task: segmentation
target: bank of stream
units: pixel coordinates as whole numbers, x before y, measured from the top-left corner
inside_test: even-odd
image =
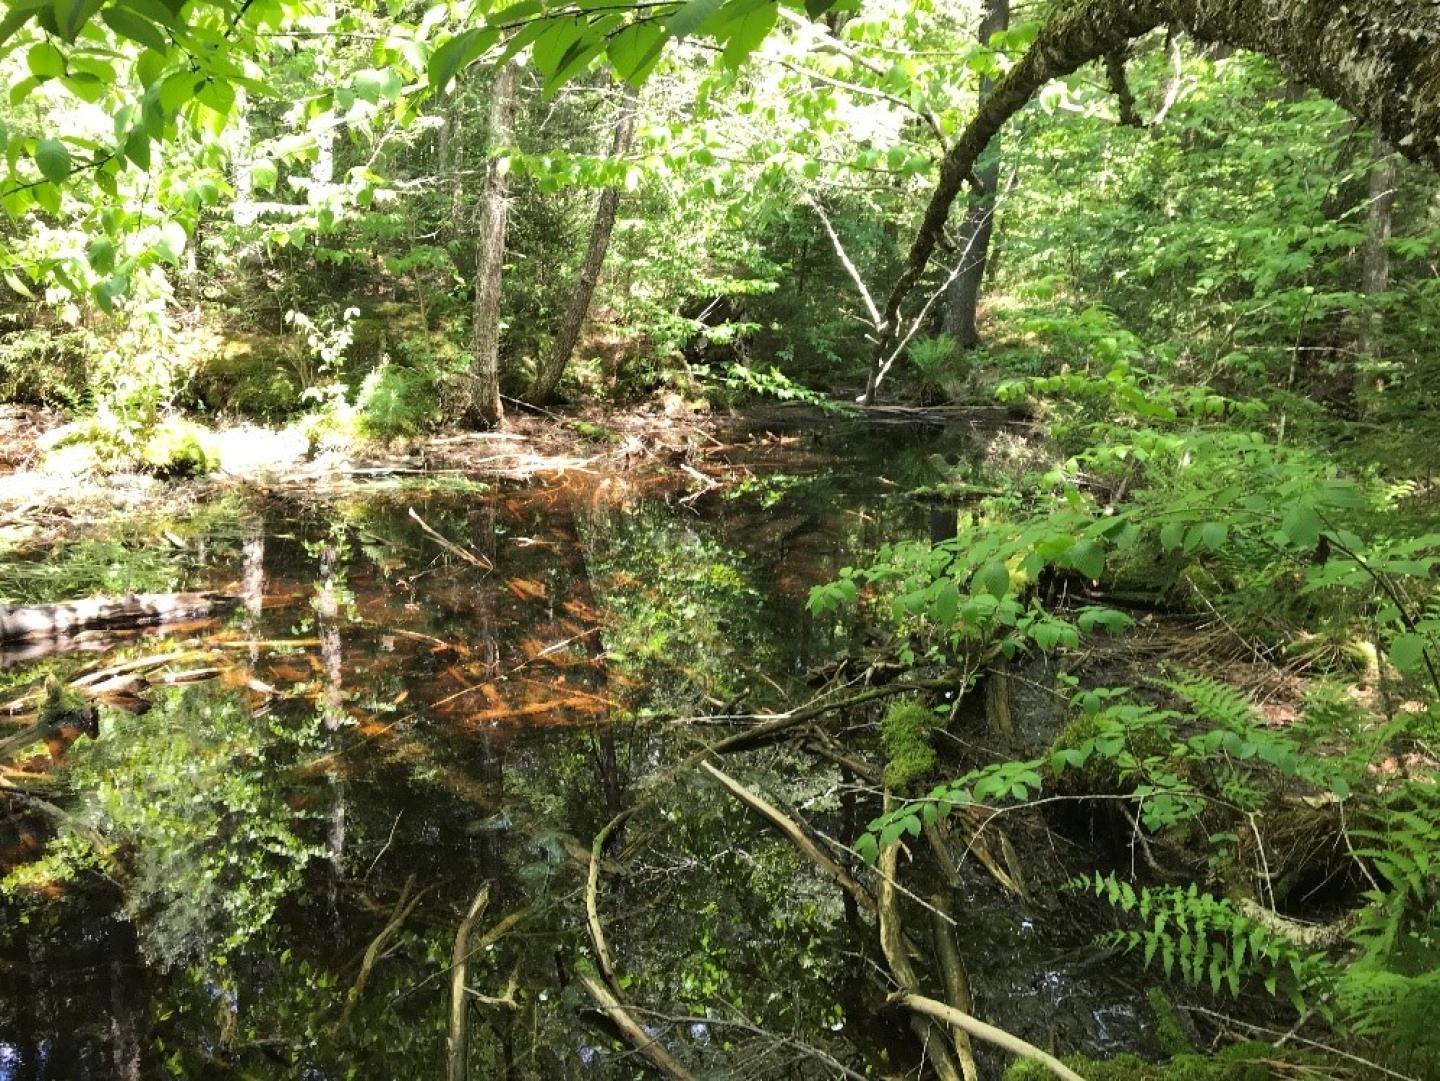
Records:
[[[935,458],[989,437],[961,420],[958,428],[829,425],[823,434],[752,435],[698,463],[657,462],[624,472],[581,464],[521,482],[461,474],[389,475],[378,469],[332,489],[237,493],[129,546],[86,541],[111,587],[229,591],[241,600],[228,616],[131,635],[82,636],[66,651],[12,655],[7,698],[97,672],[107,681],[94,734],[62,733],[9,765],[0,854],[10,889],[0,905],[0,1078],[219,1077],[337,1079],[457,1075],[450,1001],[456,956],[466,962],[463,1066],[471,1078],[622,1078],[651,1065],[587,986],[597,958],[586,900],[601,924],[629,1020],[695,1076],[784,1078],[913,1075],[922,1051],[906,1015],[886,1000],[894,988],[871,913],[709,771],[670,772],[707,743],[748,732],[758,716],[816,700],[846,682],[895,678],[836,665],[866,645],[830,637],[804,611],[808,590],[892,538],[925,535],[931,508],[904,493],[934,477]],[[1053,887],[1097,859],[1091,839],[1017,816],[1014,830],[970,845],[958,834],[948,883],[920,847],[901,863],[901,908],[923,981],[940,995],[931,924],[953,936],[970,981],[974,1013],[1048,1051],[1159,1054],[1158,1020],[1135,965],[1091,946],[1107,915]],[[877,879],[844,848],[880,810],[880,785],[864,769],[884,700],[830,714],[810,738],[763,742],[723,758],[724,773],[802,828],[870,891]],[[5,572],[40,599],[63,599],[79,541]],[[961,705],[939,747],[944,762],[982,760],[992,737],[978,709]],[[1017,694],[1018,729],[1044,732],[1046,694]],[[640,806],[608,839],[590,875],[592,840],[624,809]],[[1008,1058],[979,1044],[981,1075],[996,1077]],[[467,948],[454,948],[467,911],[473,915]]]

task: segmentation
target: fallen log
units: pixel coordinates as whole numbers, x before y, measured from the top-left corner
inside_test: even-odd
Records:
[[[123,597],[96,597],[52,604],[28,606],[0,606],[0,643],[60,637],[91,628],[118,628],[140,626],[189,619],[218,613],[238,604],[239,597],[215,592],[193,592],[166,594],[130,594]]]

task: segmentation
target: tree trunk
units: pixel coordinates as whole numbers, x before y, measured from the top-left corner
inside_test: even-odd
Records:
[[[977,169],[977,176],[982,187],[971,191],[960,239],[964,265],[947,290],[945,329],[964,349],[974,348],[980,341],[976,320],[977,310],[993,229],[993,215],[1000,172],[1000,140],[997,134]],[[986,0],[978,32],[978,39],[982,46],[988,44],[992,36],[1009,28],[1009,0]],[[994,81],[985,75],[979,87],[979,101],[983,102],[993,89]]]
[[[889,295],[863,401],[872,403],[881,368],[893,349],[901,308],[927,267],[954,202],[993,137],[1048,81],[1066,76],[1163,24],[1187,31],[1197,42],[1246,48],[1269,57],[1288,75],[1324,93],[1375,127],[1408,158],[1440,168],[1440,23],[1433,0],[1392,0],[1340,5],[1330,0],[1070,0],[1052,14],[1025,55],[1002,77],[948,152],[904,268]]]
[[[1396,184],[1396,164],[1393,149],[1377,131],[1372,142],[1372,162],[1369,175],[1369,196],[1367,233],[1363,255],[1362,292],[1369,296],[1385,292],[1389,283],[1389,268],[1388,245],[1392,229],[1392,216]]]
[[[473,320],[473,354],[471,382],[466,411],[469,421],[486,427],[497,427],[504,421],[499,388],[499,349],[502,273],[504,261],[508,204],[508,171],[492,153],[510,141],[516,70],[514,63],[506,63],[497,72],[491,90],[489,113],[489,147],[492,152],[486,172],[478,243]]]
[[[180,621],[211,616],[235,607],[238,597],[214,592],[165,594],[131,594],[117,598],[98,597],[60,603],[29,606],[0,606],[0,641],[7,642],[32,639],[59,637],[94,628],[117,629]]]
[[[544,404],[552,400],[584,327],[615,224],[620,194],[620,188],[612,186],[604,189],[599,198],[586,251],[575,290],[563,314],[550,348],[542,360],[530,396],[531,403]],[[613,139],[611,159],[619,159],[627,153],[632,142],[636,119],[636,90],[625,84]]]

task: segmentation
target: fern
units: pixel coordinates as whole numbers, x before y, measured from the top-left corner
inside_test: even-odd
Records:
[[[1070,881],[1067,888],[1090,891],[1138,920],[1138,928],[1119,928],[1100,937],[1100,943],[1130,952],[1141,951],[1145,968],[1159,961],[1167,978],[1178,978],[1189,987],[1207,986],[1217,996],[1223,986],[1237,998],[1243,985],[1258,978],[1272,995],[1284,993],[1298,1012],[1307,1010],[1307,997],[1333,980],[1333,968],[1323,955],[1304,951],[1287,939],[1239,913],[1225,900],[1203,892],[1193,883],[1187,887],[1140,887],[1099,872]]]
[[[1256,727],[1261,720],[1249,698],[1234,688],[1214,678],[1186,674],[1184,679],[1177,681],[1162,680],[1158,683],[1190,704],[1195,717],[1231,731],[1241,732]]]

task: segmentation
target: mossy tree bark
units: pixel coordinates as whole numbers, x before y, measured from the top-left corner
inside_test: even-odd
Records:
[[[472,330],[473,355],[469,393],[465,411],[470,422],[487,427],[497,427],[503,422],[503,409],[499,388],[499,350],[502,280],[505,251],[509,190],[508,171],[492,153],[486,170],[478,243]],[[497,72],[492,86],[489,110],[489,141],[492,151],[510,142],[516,68],[513,63],[505,63]]]
[[[614,228],[621,193],[619,187],[609,186],[602,191],[598,201],[587,248],[581,267],[578,280],[549,349],[542,360],[529,396],[533,404],[545,404],[552,400],[577,345],[586,321]],[[636,119],[636,91],[626,83],[622,96],[621,111],[616,123],[611,151],[611,159],[618,159],[628,153],[633,137]]]
[[[1165,25],[1183,29],[1199,42],[1252,50],[1270,58],[1290,77],[1327,95],[1377,129],[1402,155],[1440,169],[1440,7],[1435,0],[1368,0],[1342,4],[1327,0],[1071,0],[1054,11],[1023,58],[1001,78],[943,160],[937,182],[903,269],[889,294],[863,401],[872,402],[882,364],[892,351],[901,308],[925,270],[940,239],[952,205],[967,182],[973,182],[978,161],[999,131],[1044,85],[1122,48],[1131,40]]]

